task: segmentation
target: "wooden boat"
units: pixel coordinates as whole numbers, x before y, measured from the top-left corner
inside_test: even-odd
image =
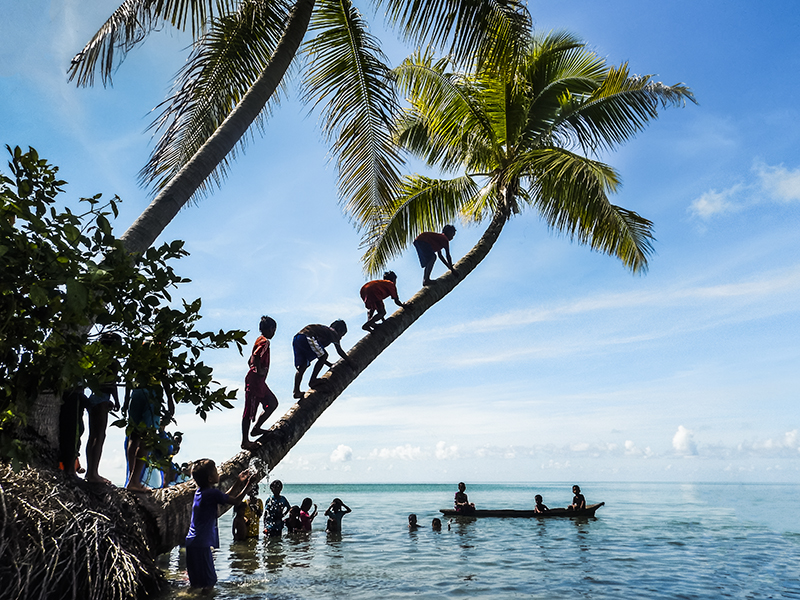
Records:
[[[579,510],[569,510],[565,508],[554,508],[542,513],[538,513],[533,510],[523,510],[501,509],[494,510],[484,509],[477,509],[470,513],[466,513],[458,512],[454,509],[440,509],[440,512],[447,517],[486,517],[509,518],[541,518],[564,517],[594,517],[597,510],[605,504],[602,502],[597,504],[587,505],[585,509]]]

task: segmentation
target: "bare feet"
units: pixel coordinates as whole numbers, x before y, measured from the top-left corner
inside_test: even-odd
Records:
[[[129,483],[126,487],[127,490],[136,493],[148,493],[152,492],[152,489],[148,487],[141,484],[135,485],[136,484]]]
[[[433,280],[427,279],[423,281],[423,286],[429,286],[433,284]]]
[[[293,392],[293,398],[298,399],[302,399],[304,396],[303,392],[302,392],[298,389]]]
[[[243,441],[241,445],[242,449],[252,452],[256,451],[261,448],[261,444],[255,441]]]
[[[254,427],[251,431],[251,436],[255,438],[258,437],[262,436],[267,433],[267,431],[260,428]]]
[[[88,483],[99,484],[103,484],[112,485],[111,481],[99,475],[86,475],[85,479]]]
[[[371,332],[373,331],[373,328],[368,324],[364,324],[363,326],[362,324],[362,329],[366,331]]]

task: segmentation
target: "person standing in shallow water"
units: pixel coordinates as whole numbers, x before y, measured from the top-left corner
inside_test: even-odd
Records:
[[[363,285],[360,291],[360,295],[365,304],[368,312],[367,321],[361,328],[367,331],[372,332],[380,321],[384,320],[386,313],[386,309],[383,300],[389,297],[391,297],[397,306],[402,308],[406,305],[399,300],[396,284],[397,276],[393,271],[388,271],[383,274],[383,279],[370,281]]]
[[[454,237],[457,229],[452,225],[446,225],[443,229],[441,234],[432,232],[424,232],[418,235],[413,243],[418,255],[421,267],[424,269],[423,286],[428,286],[432,284],[430,277],[437,256],[450,270],[455,276],[457,274],[453,265],[450,253],[449,243]],[[444,249],[445,255],[441,254]]]
[[[261,335],[255,341],[248,363],[249,369],[245,379],[245,403],[242,420],[242,440],[241,447],[246,450],[256,450],[260,445],[256,442],[251,442],[248,437],[251,433],[255,438],[266,433],[262,428],[267,419],[276,409],[278,405],[277,397],[269,388],[266,383],[270,362],[270,342],[276,331],[276,322],[268,316],[262,316],[259,326]],[[262,409],[261,414],[256,422],[256,416],[260,405]],[[255,426],[250,431],[250,424],[255,420]]]
[[[246,489],[252,479],[247,470],[240,473],[238,479],[226,494],[213,486],[221,480],[215,464],[211,459],[202,459],[195,462],[192,469],[192,476],[197,486],[193,502],[191,522],[185,541],[187,573],[191,587],[208,590],[216,584],[217,578],[211,548],[219,548],[218,515],[218,505],[223,504],[240,505]]]

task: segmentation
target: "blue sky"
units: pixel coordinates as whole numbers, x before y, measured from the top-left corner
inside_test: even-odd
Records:
[[[602,481],[691,481],[796,482],[800,480],[800,417],[798,411],[800,253],[797,249],[800,196],[799,28],[794,2],[657,2],[567,0],[529,3],[537,30],[570,29],[612,63],[629,62],[633,71],[669,83],[686,82],[695,92],[700,105],[669,110],[634,141],[605,159],[620,171],[624,185],[614,201],[653,220],[658,241],[648,275],[634,277],[617,262],[550,233],[533,212],[519,215],[507,227],[491,255],[457,290],[426,314],[351,385],[277,468],[274,475],[291,482]],[[186,299],[202,297],[205,328],[246,328],[252,342],[260,314],[270,314],[278,321],[268,382],[281,403],[273,420],[291,406],[292,364],[291,337],[306,324],[344,318],[350,326],[344,348],[356,343],[365,314],[357,292],[363,283],[358,235],[337,205],[336,180],[313,115],[298,103],[293,92],[235,163],[223,188],[181,212],[161,239],[184,239],[192,255],[174,266],[193,281],[181,290]],[[115,1],[4,1],[0,32],[0,142],[35,148],[60,169],[70,197],[118,194],[124,201],[116,227],[121,234],[150,200],[135,181],[153,143],[145,129],[186,55],[187,37],[164,30],[130,53],[108,88],[79,89],[66,82],[69,60],[116,7]],[[208,456],[221,461],[238,451],[241,401],[234,410],[213,413],[205,424],[186,410],[178,412],[178,428],[186,434],[181,460]],[[207,355],[221,383],[242,389],[247,360],[232,351]],[[415,294],[422,273],[411,251],[392,263],[402,300]],[[124,475],[120,432],[111,430],[100,472],[119,483]],[[451,248],[456,259],[480,237],[480,227],[460,227]],[[373,19],[394,60],[405,55],[401,45]]]

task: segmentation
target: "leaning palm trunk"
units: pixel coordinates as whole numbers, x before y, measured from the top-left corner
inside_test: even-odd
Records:
[[[215,132],[181,170],[161,191],[146,209],[120,238],[130,252],[143,252],[152,245],[154,241],[241,139],[274,93],[292,62],[307,30],[316,0],[298,0],[291,12],[283,35],[270,61],[262,73],[240,102]]]
[[[269,471],[273,469],[297,443],[323,413],[360,374],[396,339],[430,308],[455,288],[488,254],[502,230],[508,218],[506,212],[498,211],[478,243],[455,265],[457,274],[449,273],[437,279],[434,285],[422,289],[408,302],[406,307],[398,310],[373,332],[362,338],[347,354],[354,368],[340,360],[321,378],[321,382],[288,410],[261,439],[262,446],[256,453],[240,452],[219,467],[222,489],[231,485],[240,472],[248,468],[252,457],[260,459]],[[165,490],[159,490],[141,502],[156,527],[159,539],[152,541],[151,546],[159,553],[168,551],[182,542],[187,532],[191,515],[191,504],[195,488],[193,483],[187,483]]]

